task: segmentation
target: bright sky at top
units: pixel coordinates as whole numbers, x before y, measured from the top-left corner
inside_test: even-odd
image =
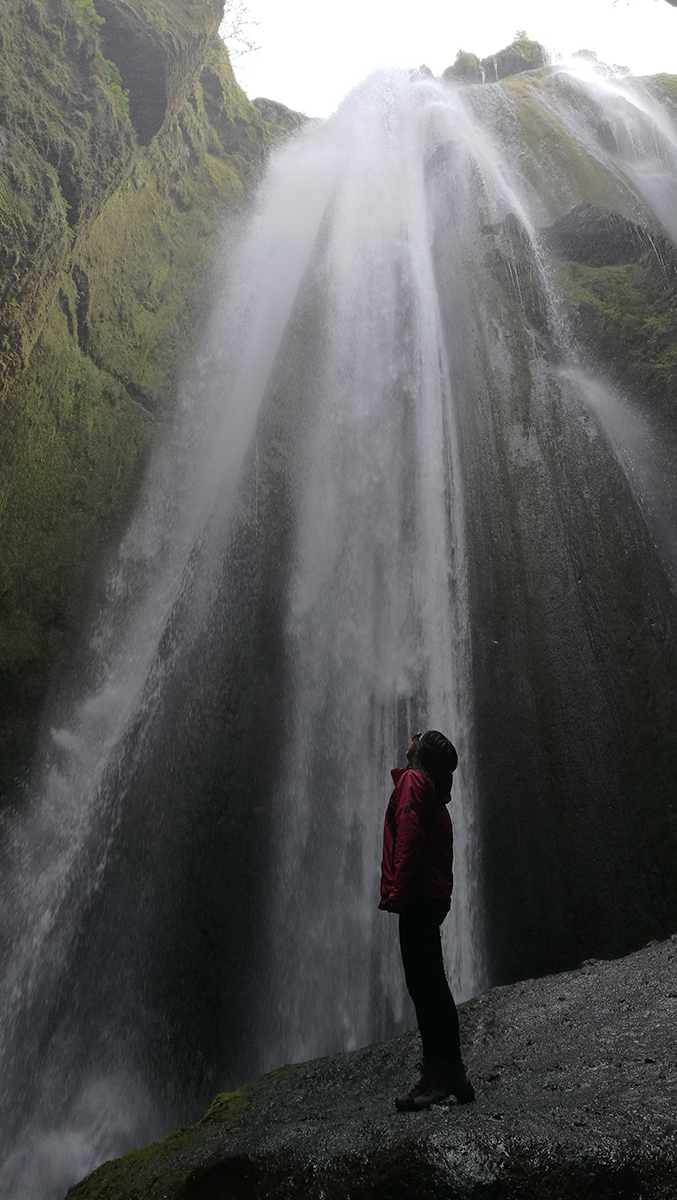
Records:
[[[582,48],[594,50],[603,61],[627,65],[634,74],[677,72],[677,8],[659,0],[568,0],[431,0],[246,0],[253,20],[258,22],[251,33],[261,49],[234,63],[237,76],[250,98],[263,95],[313,116],[328,116],[351,88],[375,68],[395,66],[417,67],[425,62],[437,76],[454,61],[458,49],[470,50],[482,58],[511,42],[518,28],[553,50],[566,54]]]

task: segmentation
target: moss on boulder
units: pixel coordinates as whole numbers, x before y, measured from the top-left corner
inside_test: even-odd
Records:
[[[283,137],[299,128],[308,119],[302,114],[295,112],[279,102],[261,97],[254,99],[253,104],[261,114],[271,132],[276,132]],[[425,68],[419,68],[422,72]]]
[[[480,61],[476,55],[463,50],[459,51],[453,65],[445,69],[441,78],[448,82],[473,83],[494,83],[511,76],[543,67],[549,62],[549,57],[544,46],[538,42],[528,38],[526,32],[518,30],[511,44]]]
[[[465,83],[483,83],[483,77],[479,58],[474,54],[459,49],[453,65],[444,70],[442,77],[445,81]]]
[[[545,48],[542,44],[528,37],[525,31],[518,31],[512,43],[495,54],[483,60],[481,64],[486,73],[486,77],[489,81],[493,76],[497,80],[516,74],[541,68],[549,63],[549,57]]]

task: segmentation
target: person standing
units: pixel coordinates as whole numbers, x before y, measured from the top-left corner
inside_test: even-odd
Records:
[[[385,815],[380,909],[399,914],[399,939],[407,989],[415,1007],[423,1050],[422,1079],[405,1094],[394,1099],[399,1111],[421,1111],[453,1094],[459,1104],[474,1101],[475,1094],[461,1057],[458,1012],[446,978],[441,946],[440,927],[450,909],[453,880],[452,864],[453,846],[452,824],[447,807],[458,758],[455,747],[444,734],[434,730],[414,735],[407,752],[408,766],[391,771],[394,786]]]

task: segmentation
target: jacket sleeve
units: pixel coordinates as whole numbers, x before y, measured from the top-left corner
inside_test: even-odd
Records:
[[[425,838],[423,815],[425,800],[425,782],[415,771],[407,771],[401,781],[397,791],[395,805],[396,835],[394,851],[394,877],[393,892],[389,907],[392,912],[401,912],[413,898],[422,862]]]

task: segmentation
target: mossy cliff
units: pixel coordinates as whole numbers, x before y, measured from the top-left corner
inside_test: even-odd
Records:
[[[545,327],[553,317],[552,298],[556,294],[572,343],[649,410],[672,421],[677,435],[677,252],[666,232],[619,173],[615,178],[605,161],[607,153],[628,152],[593,101],[567,74],[547,69],[507,78],[501,85],[509,102],[503,121],[503,137],[519,143],[522,172],[542,201],[550,221],[537,232],[541,253],[549,261],[550,283],[547,289],[527,233],[514,213],[498,226],[487,226],[487,259],[496,278],[503,284],[540,335],[562,337],[562,333]],[[641,81],[674,120],[677,116],[677,76],[658,75]],[[577,141],[560,118],[561,108],[578,110],[583,136]],[[594,152],[595,140],[599,147],[599,157]]]
[[[497,88],[469,87],[473,104],[500,107],[501,134],[537,197],[529,231],[516,211],[483,228],[476,258],[486,316],[464,409],[467,489],[474,634],[473,680],[478,756],[484,872],[484,929],[495,979],[504,981],[540,971],[571,965],[585,956],[615,954],[676,929],[677,913],[675,786],[677,775],[677,647],[673,585],[660,559],[663,544],[637,499],[642,450],[632,443],[632,428],[644,427],[657,475],[674,459],[677,433],[675,402],[677,335],[677,262],[668,234],[623,169],[623,122],[612,130],[595,91],[550,68],[504,80]],[[674,113],[675,81],[663,77],[643,82]],[[616,454],[594,403],[605,395],[619,434]],[[661,519],[670,485],[653,500]],[[609,150],[611,135],[617,136],[622,151]],[[649,420],[631,425],[639,412]]]
[[[251,104],[237,85],[218,30],[223,0],[100,0],[5,0],[0,25],[0,404],[3,410],[0,431],[0,686],[3,733],[0,742],[0,789],[10,784],[27,760],[50,672],[81,623],[95,570],[125,516],[153,421],[172,403],[179,370],[197,333],[225,213],[243,205],[271,145],[302,119],[279,105]]]
[[[647,251],[636,261],[596,267],[581,263],[560,262],[559,267],[562,288],[567,300],[579,340],[606,368],[610,375],[632,390],[648,412],[659,412],[670,421],[677,442],[677,268],[669,259],[665,263],[653,251]]]

